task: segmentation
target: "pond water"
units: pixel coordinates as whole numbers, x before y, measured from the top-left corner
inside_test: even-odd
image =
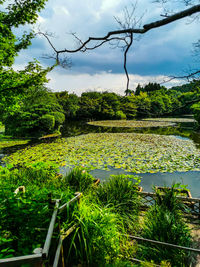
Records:
[[[62,137],[76,136],[89,133],[102,133],[106,132],[111,133],[129,133],[133,132],[136,133],[151,134],[168,135],[172,135],[179,139],[188,139],[192,140],[196,147],[200,150],[200,133],[193,131],[193,123],[180,123],[175,127],[134,128],[127,128],[105,127],[88,125],[86,122],[77,122],[67,121],[65,125],[62,129]],[[142,178],[141,185],[144,191],[152,191],[152,185],[163,186],[169,186],[173,183],[180,183],[186,185],[191,192],[193,197],[200,197],[200,171],[189,171],[185,172],[161,173],[153,173],[135,174],[138,176]],[[94,177],[99,178],[102,180],[106,180],[112,174],[134,174],[134,173],[124,171],[123,169],[116,169],[112,168],[111,171],[102,170],[98,169],[92,170],[91,173]],[[0,153],[0,165],[1,163],[1,159],[4,155],[12,153],[19,149],[23,149],[26,145],[19,145],[9,148],[4,148]],[[61,168],[61,172],[64,173],[69,169]]]
[[[127,128],[105,127],[95,126],[89,125],[83,122],[68,122],[63,129],[63,136],[75,136],[88,133],[105,133],[103,132],[114,133],[133,132],[138,133],[149,134],[172,135],[179,139],[189,139],[193,141],[196,147],[200,149],[200,133],[193,131],[193,123],[180,123],[175,127],[156,127],[150,128]],[[144,191],[152,191],[153,185],[162,186],[169,186],[173,183],[180,183],[186,185],[189,190],[190,190],[193,197],[200,197],[200,172],[198,171],[177,172],[169,173],[151,173],[137,174],[126,171],[122,169],[114,169],[113,167],[111,171],[97,169],[90,172],[95,178],[99,178],[102,180],[106,180],[110,175],[115,174],[132,174],[141,177],[141,185]],[[67,170],[62,169],[62,173]]]

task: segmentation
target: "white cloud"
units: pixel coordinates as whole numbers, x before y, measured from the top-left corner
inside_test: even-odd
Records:
[[[51,39],[57,49],[69,48],[75,48],[77,44],[69,33],[71,31],[76,32],[81,39],[85,40],[90,36],[101,36],[107,33],[108,31],[117,29],[117,25],[113,17],[122,15],[122,11],[125,6],[130,6],[130,0],[49,0],[45,8],[40,14],[38,22],[41,30],[55,33],[57,37]],[[69,72],[64,76],[61,72],[55,71],[49,75],[52,79],[50,86],[55,90],[60,90],[79,91],[89,89],[99,88],[115,90],[123,94],[126,82],[124,74],[115,74],[114,72],[121,72],[123,65],[123,53],[118,50],[109,49],[108,45],[87,53],[81,53],[73,54],[72,59],[74,65],[72,68],[73,73]],[[143,65],[151,70],[147,73],[154,73],[158,65],[160,69],[158,73],[162,73],[162,66],[166,66],[164,69],[165,73],[170,73],[172,70],[166,71],[168,62],[171,62],[175,65],[183,61],[183,59],[190,56],[191,43],[195,40],[199,32],[197,24],[186,25],[182,20],[176,23],[150,31],[138,42],[134,42],[132,47],[128,55],[128,68],[131,73],[131,66],[137,69],[137,73],[146,73],[142,69]],[[25,62],[25,66],[34,57],[42,61],[41,56],[45,53],[53,53],[50,47],[45,39],[39,37],[30,48],[21,52],[20,57],[16,59],[16,64]],[[142,14],[146,9],[147,11],[143,19],[143,23],[148,23],[155,19],[161,19],[160,14],[162,14],[161,8],[148,0],[138,0],[138,8],[137,15]],[[158,76],[147,76],[131,75],[131,88],[134,88],[138,82],[143,83],[151,81],[158,81]],[[99,70],[110,70],[106,73],[99,73]],[[91,73],[98,73],[92,76]]]
[[[124,74],[116,74],[108,72],[104,72],[91,75],[87,73],[81,74],[74,74],[66,73],[65,75],[55,71],[47,75],[50,79],[49,87],[54,91],[63,91],[65,90],[71,93],[73,92],[79,95],[81,95],[82,92],[94,90],[97,91],[109,91],[114,92],[118,94],[124,95],[126,84],[126,78]],[[130,88],[135,89],[138,84],[144,85],[150,82],[156,82],[160,83],[167,79],[166,77],[161,75],[157,76],[148,76],[134,75],[130,75]],[[169,87],[180,84],[181,80],[176,79],[165,85]]]

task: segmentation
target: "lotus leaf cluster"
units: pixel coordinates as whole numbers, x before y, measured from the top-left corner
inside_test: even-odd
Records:
[[[154,127],[161,127],[174,126],[175,124],[176,123],[168,122],[156,121],[134,120],[108,120],[104,121],[96,121],[88,122],[88,124],[96,126],[111,127],[124,127],[137,128]]]
[[[196,122],[196,120],[192,118],[147,118],[143,120],[147,121],[151,121],[154,122],[152,121],[159,122],[157,121],[162,122],[167,122],[182,123],[192,123]]]
[[[200,171],[200,150],[197,149],[191,140],[185,140],[179,139],[173,136],[163,136],[151,134],[123,133],[99,133],[94,134],[89,134],[76,137],[64,138],[59,139],[51,143],[43,143],[32,147],[28,147],[13,154],[3,159],[14,164],[24,164],[26,165],[37,161],[56,162],[61,166],[72,167],[79,165],[83,165],[88,168],[93,169],[111,170],[114,168],[121,168],[127,171],[137,173],[144,173],[148,172],[152,173],[161,172],[170,172],[179,171],[183,172],[193,170]]]

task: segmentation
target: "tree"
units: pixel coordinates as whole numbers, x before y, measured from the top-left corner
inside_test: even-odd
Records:
[[[11,109],[11,107],[4,113],[5,133],[10,135],[21,136],[40,136],[44,134],[52,133],[59,130],[59,126],[63,124],[65,118],[62,107],[59,104],[55,94],[51,93],[42,83],[43,80],[47,80],[45,76],[42,77],[44,78],[40,80],[41,84],[36,83],[23,90],[16,102],[17,104],[16,109]]]
[[[30,96],[29,89],[33,93],[32,88],[40,88],[40,92],[43,85],[49,81],[46,77],[48,70],[41,67],[37,61],[28,63],[24,70],[19,71],[15,71],[11,68],[7,69],[2,69],[0,72],[0,100],[1,98],[0,107],[0,120],[4,121],[4,117],[17,111],[21,106],[21,99],[25,94]],[[34,97],[31,98],[34,100]]]
[[[16,0],[11,4],[5,4],[6,0],[0,0],[0,4],[2,8],[0,11],[0,97],[1,101],[0,105],[1,113],[6,111],[7,109],[12,108],[16,106],[19,100],[21,94],[23,90],[29,87],[34,84],[38,84],[45,81],[43,79],[47,72],[51,70],[54,66],[45,70],[37,69],[36,68],[35,62],[31,63],[22,71],[15,72],[11,67],[14,62],[15,57],[17,56],[20,50],[25,49],[31,44],[31,39],[35,36],[31,29],[29,33],[25,32],[22,33],[21,37],[17,37],[14,32],[17,28],[22,32],[21,26],[35,23],[38,17],[38,13],[45,5],[46,0]],[[1,109],[4,105],[4,110]],[[39,65],[36,66],[39,68]]]
[[[21,49],[25,49],[31,44],[31,40],[34,36],[33,31],[28,32],[23,32],[22,36],[19,38],[14,34],[14,30],[22,26],[27,24],[31,24],[35,23],[38,17],[38,13],[45,5],[46,0],[15,0],[12,4],[8,4],[5,8],[5,0],[0,0],[0,5],[2,5],[2,10],[0,10],[0,71],[5,66],[12,66],[14,60],[18,53]]]

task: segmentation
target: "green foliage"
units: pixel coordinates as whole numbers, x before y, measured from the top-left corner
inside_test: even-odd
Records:
[[[118,119],[122,120],[126,119],[126,115],[120,110],[118,111],[117,111],[115,115],[116,119]]]
[[[134,91],[129,90],[129,95],[123,97],[114,93],[104,92],[100,93],[95,91],[82,93],[81,97],[79,97],[74,94],[68,94],[68,92],[61,92],[55,93],[57,98],[65,113],[66,118],[99,120],[106,119],[124,119],[125,117],[129,119],[144,117],[149,117],[166,116],[166,114],[191,114],[191,104],[199,98],[198,82],[194,82],[183,86],[188,90],[174,88],[168,89],[156,83],[149,83],[143,87],[138,85],[134,94]]]
[[[34,248],[43,246],[46,235],[46,231],[37,230],[38,226],[41,228],[47,228],[50,222],[52,210],[49,209],[48,204],[48,195],[42,195],[42,190],[39,190],[30,196],[28,192],[23,194],[23,193],[14,194],[11,190],[1,188],[0,195],[0,219],[1,223],[0,230],[0,258],[4,258],[8,257],[25,255],[32,254]],[[33,195],[36,200],[37,201],[33,201]]]
[[[194,117],[198,123],[198,127],[200,124],[200,103],[196,103],[198,104],[194,104],[192,107],[193,112],[194,116]]]
[[[28,67],[23,72],[15,73],[17,77],[21,80],[28,78],[28,87],[21,89],[21,93],[14,97],[10,103],[5,105],[2,102],[2,108],[4,116],[3,117],[5,124],[5,130],[6,134],[18,136],[39,136],[43,134],[47,134],[57,130],[62,123],[63,123],[65,118],[62,107],[59,104],[57,99],[55,95],[50,92],[43,84],[47,81],[46,75],[48,71],[43,69],[37,62],[33,62],[35,63],[30,63]],[[7,102],[9,95],[4,99],[7,104]],[[30,80],[32,76],[32,83]],[[1,109],[1,103],[0,106]]]
[[[50,133],[51,133],[54,128],[55,124],[55,117],[52,115],[46,114],[41,117],[40,118],[39,125],[40,123],[40,129],[43,129],[45,132]]]
[[[114,212],[120,214],[121,218],[127,229],[129,229],[133,232],[137,227],[140,203],[140,199],[137,194],[138,190],[138,186],[140,182],[139,178],[131,175],[111,175],[107,181],[103,183],[98,186],[95,192],[97,199],[101,205],[108,206],[112,207]]]
[[[58,127],[64,123],[65,119],[65,115],[61,112],[55,111],[57,112],[53,112],[52,114],[54,118],[55,122],[55,128],[58,129]],[[54,129],[54,126],[53,127]]]
[[[177,186],[173,185],[171,190],[166,190],[164,194],[160,193],[156,191],[157,196],[156,199],[156,204],[150,208],[146,215],[144,222],[144,227],[142,235],[145,238],[151,239],[174,244],[187,247],[190,247],[191,243],[191,238],[190,231],[188,227],[182,218],[180,209],[181,205],[179,201],[176,197],[177,195],[176,187]],[[159,245],[150,245],[146,244],[141,247],[141,253],[143,258],[147,260],[154,260],[157,264],[163,260],[168,260],[172,266],[188,266],[189,261],[189,253],[182,250],[163,247]]]
[[[5,0],[0,2],[0,6],[4,4],[4,9],[0,11],[0,49],[1,53],[0,54],[0,71],[3,66],[12,66],[15,57],[20,50],[27,48],[31,43],[31,39],[34,37],[33,32],[23,32],[21,37],[16,37],[14,33],[14,29],[26,24],[31,24],[35,23],[38,17],[38,13],[45,5],[46,0],[39,0],[31,1],[33,0],[21,1],[16,0],[6,6],[5,5]]]
[[[68,201],[73,195],[69,188],[64,185],[60,176],[57,176],[58,169],[56,165],[42,163],[41,161],[26,168],[12,168],[12,166],[4,167],[0,167],[0,219],[1,223],[0,230],[0,258],[30,254],[32,254],[34,248],[43,247],[47,232],[43,230],[48,228],[53,210],[49,206],[48,201],[49,197],[56,198],[61,198],[61,203]],[[20,186],[25,186],[25,192],[13,193]]]
[[[63,108],[66,118],[75,118],[78,114],[79,108],[80,110],[79,101],[79,97],[77,95],[73,94],[68,94],[68,92],[67,91],[64,91],[60,92],[56,92],[55,94],[57,98],[59,103]]]
[[[67,185],[74,189],[76,191],[83,192],[89,188],[91,187],[91,186],[94,182],[95,181],[92,175],[91,175],[82,167],[76,167],[74,168],[73,168],[69,174],[68,174],[63,178]]]
[[[66,252],[68,255],[68,264],[76,264],[80,263],[87,266],[103,266],[114,261],[118,258],[120,251],[121,240],[120,235],[123,231],[123,230],[119,222],[118,216],[110,211],[110,209],[106,208],[101,208],[94,203],[88,202],[87,198],[81,201],[80,209],[78,213],[75,217],[78,224],[78,227],[70,239],[70,243]]]

